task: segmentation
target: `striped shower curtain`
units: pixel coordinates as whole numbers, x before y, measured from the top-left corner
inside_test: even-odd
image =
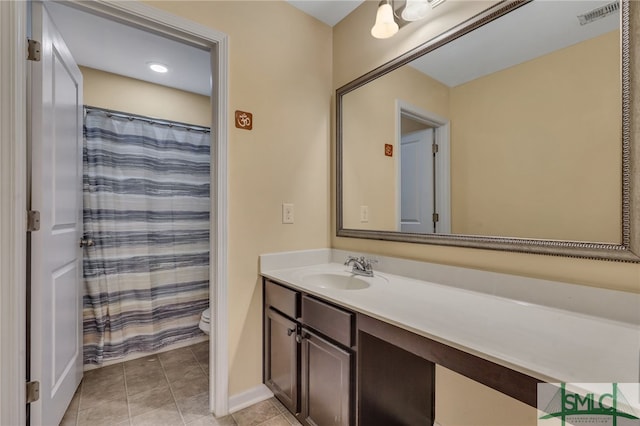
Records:
[[[170,344],[202,334],[198,327],[200,314],[208,307],[209,282],[210,148],[210,134],[208,129],[197,129],[155,121],[141,117],[126,116],[88,107],[85,111],[84,142],[84,238],[93,240],[96,244],[84,249],[84,281],[85,287],[83,316],[85,364],[100,364],[104,361],[121,358],[133,352],[151,352]]]

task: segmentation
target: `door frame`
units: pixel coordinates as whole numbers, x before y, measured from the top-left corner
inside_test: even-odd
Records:
[[[24,385],[26,374],[26,237],[27,173],[27,63],[26,58],[27,16],[28,2],[0,2],[0,73],[3,77],[0,81],[0,333],[0,424],[25,424],[25,398]],[[211,67],[213,86],[211,97],[212,107],[212,180],[211,184],[213,200],[211,226],[211,243],[210,304],[212,308],[212,330],[210,342],[211,387],[210,407],[217,416],[228,415],[228,264],[227,260],[228,186],[228,88],[229,44],[227,35],[211,28],[138,2],[121,2],[104,0],[82,3],[73,0],[72,6],[107,17],[132,24],[140,28],[152,30],[193,45],[209,48],[211,52]]]
[[[397,185],[396,192],[396,222],[397,232],[401,231],[401,151],[400,147],[402,135],[402,117],[407,116],[413,120],[430,126],[434,128],[436,142],[439,148],[435,163],[438,188],[442,190],[436,192],[436,204],[439,216],[439,220],[436,227],[438,233],[451,233],[451,190],[450,157],[450,120],[397,98],[395,103],[396,111],[395,117],[397,154],[395,158],[396,181]]]
[[[0,340],[0,424],[25,424],[26,412],[25,407],[26,349],[26,251],[27,153],[26,149],[27,133],[26,100],[27,64],[26,58],[27,10],[26,2],[0,1],[0,88]]]

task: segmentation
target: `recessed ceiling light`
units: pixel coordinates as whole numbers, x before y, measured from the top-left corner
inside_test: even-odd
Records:
[[[157,63],[150,63],[152,62],[148,63],[149,68],[155,72],[160,73],[164,73],[168,72],[168,67],[164,65]]]

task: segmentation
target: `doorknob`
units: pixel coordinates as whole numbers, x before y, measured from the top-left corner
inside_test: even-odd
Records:
[[[81,248],[86,247],[90,247],[95,245],[95,244],[94,240],[88,238],[84,238],[80,240],[80,244],[79,244]]]

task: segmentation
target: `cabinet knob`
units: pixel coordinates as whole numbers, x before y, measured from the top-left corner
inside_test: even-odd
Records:
[[[305,333],[304,331],[300,334],[296,335],[296,339],[297,343],[302,343],[303,340],[308,339],[312,336],[307,333]]]
[[[297,330],[294,328],[290,328],[292,329],[287,329],[287,335],[290,336]]]

